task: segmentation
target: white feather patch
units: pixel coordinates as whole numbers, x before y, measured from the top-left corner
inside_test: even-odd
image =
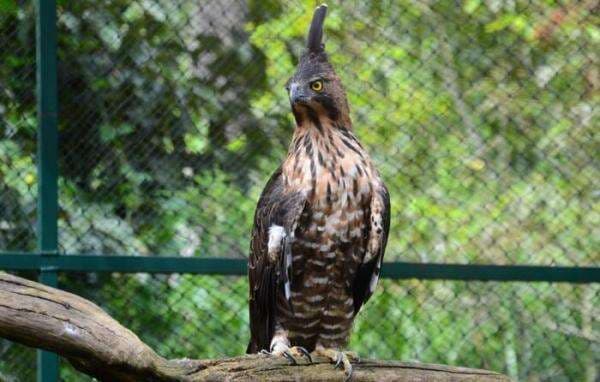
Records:
[[[282,332],[281,334],[274,335],[271,341],[270,347],[270,351],[276,355],[284,354],[283,353],[284,351],[289,350],[290,343],[287,337],[287,333],[283,334]]]
[[[290,301],[291,290],[289,281],[286,281],[284,287],[285,296],[286,300]]]
[[[286,235],[283,227],[278,225],[272,225],[269,229],[268,252],[272,259],[277,257],[280,250],[282,242]]]
[[[382,263],[382,257],[380,257],[374,270],[374,272],[370,281],[369,290],[371,294],[375,291],[378,281]]]
[[[378,274],[374,274],[371,279],[370,281],[369,290],[370,293],[374,293],[375,290],[378,282],[379,276]]]
[[[286,251],[284,261],[286,276],[286,280],[284,286],[284,291],[286,300],[290,301],[291,297],[291,291],[290,280],[292,272],[292,266],[293,256],[290,249],[289,251]],[[288,240],[293,241],[294,237],[293,233]],[[289,242],[285,245],[291,245]]]

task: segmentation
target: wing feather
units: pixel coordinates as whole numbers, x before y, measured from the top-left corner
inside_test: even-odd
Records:
[[[390,199],[388,190],[382,182],[374,191],[370,207],[370,215],[367,222],[368,230],[366,252],[362,262],[358,269],[354,282],[353,290],[354,310],[356,314],[373,293],[377,284],[386,247],[389,233],[390,221]]]
[[[302,194],[286,192],[282,182],[281,167],[271,177],[261,195],[258,202],[255,214],[248,267],[249,277],[249,307],[251,338],[247,349],[247,353],[255,353],[264,349],[269,350],[269,345],[275,329],[278,298],[282,297],[289,302],[289,297],[291,266],[291,245],[298,220],[304,208],[305,200]],[[283,227],[285,234],[275,261],[268,254],[269,229],[274,225]]]

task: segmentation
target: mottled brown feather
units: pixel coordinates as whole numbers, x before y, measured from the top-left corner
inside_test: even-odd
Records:
[[[253,352],[269,348],[273,339],[312,350],[318,345],[328,347],[341,348],[345,346],[356,314],[373,293],[381,268],[390,226],[390,201],[388,192],[365,149],[353,133],[346,95],[340,80],[322,49],[309,49],[301,58],[296,72],[289,82],[296,93],[298,102],[292,102],[292,110],[297,124],[285,161],[271,178],[259,200],[256,212],[249,261],[251,338],[248,351]],[[274,224],[284,227],[287,234],[284,247],[274,257],[268,255],[269,228]],[[325,11],[316,11],[309,40],[312,47],[321,46],[322,28]],[[316,79],[323,82],[322,92],[311,92],[310,84]],[[283,284],[290,286],[290,298],[286,299]],[[291,266],[285,266],[284,258],[291,259]]]

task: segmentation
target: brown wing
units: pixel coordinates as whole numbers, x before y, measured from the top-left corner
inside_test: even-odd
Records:
[[[286,193],[283,186],[280,167],[271,177],[264,189],[259,200],[255,214],[248,267],[249,277],[249,311],[251,338],[246,353],[255,353],[264,349],[269,350],[270,341],[274,333],[278,298],[285,298],[284,284],[289,283],[289,275],[291,271],[291,240],[297,223],[305,204],[305,198],[299,193]],[[269,228],[274,225],[282,226],[287,234],[277,261],[270,260],[267,254],[269,234]]]
[[[354,282],[353,290],[354,308],[356,314],[373,293],[377,284],[388,238],[390,223],[390,198],[387,188],[381,183],[379,187],[375,188],[370,207],[370,215],[367,222],[368,226],[367,233],[368,231],[367,246],[365,256],[362,263],[359,267]]]

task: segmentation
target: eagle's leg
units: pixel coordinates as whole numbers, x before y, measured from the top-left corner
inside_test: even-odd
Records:
[[[282,356],[286,358],[293,365],[298,365],[297,358],[306,358],[310,364],[312,362],[312,358],[309,352],[305,348],[298,346],[290,347],[290,343],[285,332],[281,331],[277,331],[271,342],[270,351],[268,352],[264,350],[260,353],[275,356]]]
[[[346,377],[344,381],[348,381],[352,378],[353,369],[352,365],[350,361],[358,361],[359,357],[355,353],[351,352],[346,352],[333,348],[326,348],[318,344],[312,354],[315,356],[322,356],[329,359],[333,362],[335,362],[335,367],[343,369]]]

